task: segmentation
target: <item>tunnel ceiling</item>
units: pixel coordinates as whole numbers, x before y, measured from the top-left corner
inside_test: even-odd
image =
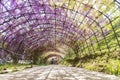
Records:
[[[48,46],[49,45],[50,47],[54,46],[58,43],[66,44],[67,45],[70,41],[75,40],[73,41],[78,41],[78,40],[85,43],[92,41],[92,44],[97,43],[101,40],[105,40],[105,44],[108,46],[107,44],[106,37],[109,33],[113,33],[113,34],[118,45],[119,47],[119,42],[118,37],[117,37],[114,23],[116,23],[120,21],[120,0],[0,0],[0,36],[1,44],[3,48],[6,47],[8,51],[9,50],[13,52],[16,52],[20,50],[31,49],[35,49],[40,47],[44,48],[44,46]]]

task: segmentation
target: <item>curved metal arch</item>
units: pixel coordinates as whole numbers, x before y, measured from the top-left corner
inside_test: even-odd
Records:
[[[45,36],[42,38],[30,42],[31,43],[31,45],[29,44],[29,47],[33,46],[34,47],[35,44],[37,45],[36,43],[38,43],[37,41],[39,40],[39,44],[41,41],[40,39],[44,39],[45,38]],[[22,40],[19,42],[18,46],[21,45],[24,42],[24,40]],[[10,45],[10,46],[14,46],[15,44],[14,43],[11,43],[12,41],[11,40],[8,46]],[[46,38],[49,39],[49,37],[50,37],[51,40],[51,37],[53,37],[54,38],[54,36],[51,36],[51,37],[50,36],[48,37],[47,35]],[[13,42],[16,38],[20,36],[17,36],[16,38],[13,38]],[[62,40],[63,37],[58,36],[61,38],[60,40]],[[45,40],[41,40],[44,41],[46,43],[46,39]],[[14,45],[10,45],[10,43]],[[18,51],[19,47],[18,47],[17,51]],[[67,44],[67,42],[66,43]],[[32,43],[34,43],[32,44]],[[69,38],[68,39],[69,39]],[[28,47],[28,46],[27,46]]]
[[[37,48],[44,47],[43,44],[47,42],[44,41],[40,43],[43,45],[39,45],[35,44],[31,46],[33,47],[29,46],[29,49],[32,49],[33,51]],[[67,45],[70,49],[71,47],[71,45],[69,45],[69,41],[66,41],[62,40],[58,43],[61,44],[61,43],[65,45]],[[55,46],[54,44],[53,47]],[[50,42],[50,44],[51,44],[51,43]]]
[[[82,2],[82,4],[83,4],[83,3]],[[99,11],[99,10],[98,9],[98,11]]]
[[[9,36],[13,34],[13,33],[9,35],[7,36]],[[20,36],[23,35],[25,34],[21,34]],[[25,35],[27,33],[26,31]],[[18,36],[20,35],[16,35]],[[10,42],[12,42],[11,40]],[[51,25],[52,25],[52,24],[51,23]],[[38,26],[38,25],[37,24],[37,26]],[[18,29],[18,31],[19,31],[19,30]],[[16,32],[17,32],[17,31],[16,30]],[[28,32],[29,32],[29,31],[28,30]],[[83,35],[83,37],[84,37],[84,36]],[[16,37],[15,38],[16,40]],[[6,39],[7,39],[7,38],[6,37]]]
[[[39,42],[35,42],[39,40],[36,40],[31,42],[31,46],[28,47],[34,46],[33,47],[38,44],[35,44]],[[48,40],[47,41],[45,40],[47,39],[43,40],[39,43],[40,46],[40,43],[43,47],[44,42],[45,44]],[[61,36],[60,42],[59,42],[60,44],[62,40],[63,40]],[[68,44],[67,41],[63,41],[66,42],[63,44]],[[52,38],[50,36],[46,38],[49,39],[49,37]],[[53,38],[55,37],[53,36],[52,36]],[[43,41],[43,43],[41,42]],[[32,45],[32,43],[33,43],[33,44]]]
[[[47,56],[46,55],[45,60],[46,60],[51,57],[55,56],[59,56],[62,60],[64,58],[60,55],[56,54],[51,54]]]
[[[22,22],[14,26],[15,27],[19,26],[21,23],[27,23],[27,19],[25,22]],[[58,21],[62,22],[64,21],[59,20],[55,20]],[[37,19],[33,19],[29,21],[32,21],[33,20],[33,21]],[[8,28],[7,28],[8,30],[10,29]],[[41,19],[40,18],[40,20],[41,20]],[[6,30],[5,29],[5,31],[6,31]],[[4,31],[3,30],[3,32],[4,32]]]
[[[8,36],[8,37],[13,34],[13,33],[9,35]],[[22,33],[21,35],[23,35]],[[5,39],[4,41],[6,41]],[[18,31],[19,31],[19,30],[18,29]],[[31,30],[30,29],[30,31],[31,31]],[[17,32],[17,31],[16,30],[16,32]],[[28,32],[29,32],[29,31],[28,30]],[[6,38],[7,40],[7,37]]]
[[[111,26],[113,28],[111,21],[110,21],[109,17],[104,15],[104,13],[103,12],[101,12],[101,15],[104,15],[110,22],[111,23]],[[105,39],[105,36],[102,29],[101,28],[100,29],[102,31],[102,34],[103,34],[104,38]],[[95,22],[97,22],[96,24],[99,26],[101,25],[95,20]],[[118,39],[116,38],[118,43],[119,42]],[[86,18],[87,15],[83,17]],[[114,35],[116,34],[114,30]],[[83,24],[81,23],[81,24]],[[107,43],[106,44],[107,45]],[[98,10],[99,11],[99,10]],[[84,22],[84,21],[83,21]],[[113,29],[112,29],[113,30]],[[93,31],[94,32],[94,31]],[[117,36],[116,36],[117,37]],[[97,38],[97,37],[96,37]],[[106,41],[105,41],[106,42]],[[118,44],[119,44],[119,43]]]

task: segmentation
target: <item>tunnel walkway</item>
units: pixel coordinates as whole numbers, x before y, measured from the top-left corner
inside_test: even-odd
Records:
[[[90,70],[95,70],[97,66],[98,71],[100,67],[106,70],[102,72],[106,72],[117,75],[120,75],[120,0],[0,0],[0,55],[1,63],[6,62],[19,63],[19,61],[27,61],[34,64],[40,64],[49,62],[53,58],[54,58],[63,65],[69,65],[78,66],[86,68],[86,67],[90,66]],[[96,74],[96,72],[90,72],[82,69],[69,67],[57,66],[48,66],[46,67],[37,67],[23,71],[11,74],[1,75],[0,74],[0,79],[4,80],[8,78],[12,80],[19,79],[23,80],[27,78],[33,80],[33,79],[48,80],[46,79],[57,80],[72,80],[70,79],[77,80],[85,80],[83,79],[90,80],[108,80],[112,77],[104,74],[99,74],[101,73]],[[116,79],[111,79],[112,80],[118,80]],[[4,79],[1,78],[3,76]]]
[[[120,78],[115,76],[101,73],[92,71],[89,71],[81,68],[71,67],[61,66],[51,65],[49,66],[44,66],[36,67],[29,69],[27,69],[22,71],[6,74],[4,74],[0,75],[0,80],[120,80]]]

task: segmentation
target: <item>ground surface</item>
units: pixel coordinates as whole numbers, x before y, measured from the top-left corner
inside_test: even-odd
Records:
[[[44,66],[36,67],[29,69],[27,69],[25,70],[12,73],[4,74],[0,74],[0,80],[120,80],[120,78],[117,77],[112,75],[109,75],[97,72],[89,71],[84,69],[72,67],[68,67],[62,66],[50,65],[52,66]]]

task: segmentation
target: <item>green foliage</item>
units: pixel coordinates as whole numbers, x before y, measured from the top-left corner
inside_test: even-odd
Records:
[[[116,75],[120,75],[120,60],[116,60],[110,59],[108,63],[107,65],[106,63],[106,67],[104,68],[106,68],[106,72],[112,74]]]
[[[14,72],[20,70],[27,69],[25,68],[30,68],[31,65],[27,64],[15,64],[11,63],[8,63],[0,65],[0,74],[7,73],[6,69],[7,70],[11,71],[9,72]]]
[[[110,53],[106,46],[106,44],[102,44],[106,42],[104,40],[100,41],[100,45],[99,47],[101,48],[101,52],[98,48],[97,50],[98,46],[97,44],[97,48],[93,48],[95,49],[95,53],[92,53],[90,55],[88,49],[84,49],[83,52],[79,52],[79,55],[81,56],[77,56],[78,58],[76,59],[76,54],[75,56],[74,51],[69,51],[68,50],[69,54],[68,53],[62,62],[62,64],[72,66],[82,67],[87,69],[96,71],[103,72],[116,75],[120,75],[120,50],[118,46],[117,45],[114,35],[111,35],[110,33],[110,37],[105,38],[108,40],[108,44],[111,46],[109,46],[110,48]],[[94,47],[96,47],[95,45]],[[91,47],[90,49],[92,49]],[[103,41],[105,42],[102,42]]]
[[[62,64],[70,66],[74,66],[78,63],[79,59],[79,56],[76,55],[76,52],[71,49],[69,49],[67,55],[66,53],[66,57],[61,61],[61,65]],[[77,54],[78,54],[78,53],[77,52]]]

